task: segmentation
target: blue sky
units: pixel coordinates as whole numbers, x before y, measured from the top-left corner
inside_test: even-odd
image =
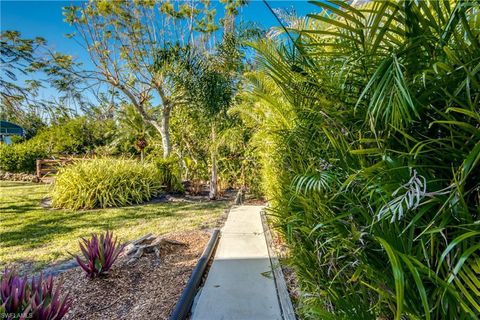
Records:
[[[32,38],[38,36],[45,38],[51,48],[57,51],[74,56],[76,60],[84,63],[84,65],[89,66],[88,58],[86,53],[73,39],[67,39],[64,35],[75,31],[67,23],[63,22],[62,7],[73,4],[79,5],[82,1],[11,1],[0,0],[0,5],[0,28],[2,31],[7,30],[19,30],[24,38]],[[243,8],[240,14],[243,21],[253,21],[265,28],[278,25],[276,19],[270,12],[262,1],[256,0],[251,0],[247,7]],[[299,16],[305,15],[310,12],[315,11],[317,7],[304,1],[267,1],[272,8],[294,8]],[[53,93],[48,89],[40,95],[44,98]]]

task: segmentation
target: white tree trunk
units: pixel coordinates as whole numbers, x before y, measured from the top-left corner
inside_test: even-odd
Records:
[[[161,121],[160,132],[162,140],[163,151],[163,155],[164,159],[169,157],[171,152],[170,133],[170,110],[164,110]]]
[[[215,130],[215,126],[216,125],[212,124],[212,137],[211,135],[213,145],[211,151],[211,158],[212,166],[210,184],[210,189],[209,196],[210,200],[214,200],[217,198],[218,194],[218,188],[217,183],[218,179],[217,174],[217,166],[216,153],[217,151],[215,145],[216,135]]]

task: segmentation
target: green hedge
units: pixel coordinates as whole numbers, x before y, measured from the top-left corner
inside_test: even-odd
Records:
[[[0,169],[4,171],[13,172],[26,172],[31,173],[35,172],[35,165],[36,159],[41,159],[47,157],[48,155],[47,149],[45,145],[34,140],[30,140],[25,142],[11,145],[1,144],[0,147]]]
[[[248,75],[252,80],[242,113],[252,125],[262,158],[264,184],[270,203],[269,210],[290,249],[289,261],[296,272],[300,284],[298,309],[299,319],[480,319],[480,217],[479,176],[480,170],[479,63],[475,58],[480,56],[478,18],[479,4],[473,1],[392,1],[370,1],[363,7],[352,8],[342,2],[342,10],[332,11],[341,2],[316,2],[324,11],[310,20],[305,37],[298,37],[296,44],[301,52],[291,52],[281,43],[263,40],[255,45],[266,71]]]
[[[133,160],[102,158],[97,159],[81,161],[60,169],[55,181],[51,194],[52,198],[52,205],[57,208],[82,209],[117,207],[141,203],[161,194],[162,190],[162,173],[151,163],[144,164]]]

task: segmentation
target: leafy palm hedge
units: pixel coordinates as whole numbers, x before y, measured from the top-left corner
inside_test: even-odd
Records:
[[[313,2],[319,12],[306,19],[287,18],[285,24],[296,46],[292,47],[285,43],[286,35],[275,37],[284,31],[272,32],[270,38],[251,45],[257,50],[263,71],[248,74],[249,84],[242,98],[244,103],[237,110],[256,132],[255,139],[264,147],[259,150],[262,160],[265,191],[272,201],[271,212],[291,249],[291,262],[299,277],[303,294],[299,304],[302,317],[317,319],[477,319],[480,315],[480,214],[479,210],[480,136],[480,9],[477,1],[373,1],[355,9],[341,1]]]
[[[117,207],[141,203],[161,194],[163,186],[162,184],[163,174],[155,165],[148,163],[144,164],[134,160],[103,158],[80,161],[72,165],[66,166],[60,169],[56,177],[51,193],[53,207],[73,209],[89,209],[96,208]]]

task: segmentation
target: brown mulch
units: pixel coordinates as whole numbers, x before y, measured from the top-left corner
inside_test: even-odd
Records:
[[[187,244],[187,246],[172,245],[168,244],[161,249],[161,258],[157,259],[155,254],[145,254],[137,261],[130,265],[125,257],[119,257],[106,278],[88,279],[80,269],[73,269],[60,275],[58,280],[63,281],[63,288],[68,291],[73,299],[72,307],[64,319],[168,319],[190,276],[209,239],[210,235],[202,231],[192,231],[165,235],[166,238],[176,240]]]

